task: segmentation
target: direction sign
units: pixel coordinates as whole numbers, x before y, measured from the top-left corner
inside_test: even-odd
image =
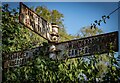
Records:
[[[90,55],[99,54],[110,52],[110,50],[117,51],[118,51],[118,33],[117,31],[115,32],[104,34],[99,35],[85,38],[83,38],[75,40],[67,41],[68,42],[57,43],[56,46],[57,50],[55,51],[59,52],[58,55],[59,53],[61,58],[61,55],[63,59],[63,56],[73,57],[82,56]]]
[[[21,65],[26,65],[28,61],[32,60],[35,56],[35,55],[39,55],[40,54],[42,50],[44,49],[45,54],[46,52],[47,54],[47,47],[45,50],[44,47],[45,46],[39,46],[41,47],[37,47],[29,50],[16,52],[11,53],[7,54],[3,54],[4,58],[3,56],[3,68],[16,67],[23,66]]]
[[[42,37],[48,40],[50,40],[50,34],[49,34],[52,29],[51,23],[49,23],[44,19],[37,14],[32,10],[25,5],[21,2],[20,3],[20,11],[19,18],[19,22],[24,25],[28,28],[36,33]]]
[[[76,57],[92,55],[96,54],[109,53],[111,49],[112,50],[117,52],[118,50],[118,31],[114,32],[108,33],[107,34],[103,34],[95,36],[83,38],[75,40],[68,41],[59,43],[56,43],[55,47],[53,46],[51,47],[54,47],[50,49],[54,50],[54,51],[59,54],[56,54],[58,59],[59,58],[64,59],[64,57],[68,56],[69,58]],[[3,64],[4,68],[13,67],[17,67],[23,65],[25,65],[27,62],[28,61],[34,57],[34,55],[39,55],[39,54],[42,50],[43,47],[38,47],[36,48],[22,52],[16,52],[9,54],[3,54],[4,58],[3,56]],[[48,48],[47,47],[46,50],[43,51],[46,53],[48,52]]]

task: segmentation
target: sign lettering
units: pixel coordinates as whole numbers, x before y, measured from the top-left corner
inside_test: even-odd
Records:
[[[37,14],[33,11],[27,7],[27,6],[22,3],[20,3],[20,14],[19,19],[20,23],[24,25],[28,28],[36,33],[42,37],[48,40],[50,39],[49,36],[51,25],[50,23],[49,23],[44,19]]]
[[[109,52],[110,50],[117,51],[118,51],[118,33],[117,31],[115,32],[109,33],[95,36],[91,37],[84,38],[70,41],[60,43],[56,44],[57,51],[58,50],[62,51],[59,53],[67,56],[70,57],[82,56],[89,55],[100,54]]]
[[[39,55],[40,51],[41,53],[42,47],[38,47],[27,51],[21,52],[16,52],[8,54],[3,54],[4,58],[3,56],[3,60],[4,66],[3,64],[4,68],[13,67],[17,67],[22,65],[26,65],[27,61],[29,61],[33,59],[34,55]]]

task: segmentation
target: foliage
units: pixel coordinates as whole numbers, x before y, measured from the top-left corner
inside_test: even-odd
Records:
[[[110,67],[111,61],[111,56],[110,55],[106,53],[107,54],[99,54],[99,57],[96,57],[96,59],[98,62],[99,63],[95,63],[97,68],[99,68],[97,72],[98,78],[99,76],[100,82],[101,80],[105,81],[107,79],[108,81],[108,78],[103,78],[105,74],[105,77],[107,77],[106,72],[111,71]],[[93,36],[99,34],[103,33],[103,31],[97,27],[95,26],[97,28],[91,28],[91,26],[87,26],[89,27],[84,27],[80,30],[82,34],[78,34],[81,35],[83,37]],[[111,79],[112,75],[111,75],[109,79],[109,81],[113,81]],[[115,60],[114,55],[116,54],[112,54],[112,56]],[[118,63],[120,62],[117,62],[118,67],[119,66],[120,66],[119,64],[118,66]],[[120,69],[119,68],[119,67],[116,68]],[[118,71],[119,70],[116,71],[117,73]],[[109,72],[109,73],[113,74],[110,72]]]
[[[75,38],[77,37],[69,34],[68,34],[66,30],[65,31],[65,26],[63,24],[64,18],[63,20],[64,17],[65,16],[58,11],[54,9],[55,10],[51,10],[49,9],[45,6],[39,6],[35,8],[35,12],[39,15],[45,19],[50,23],[56,23],[60,28],[59,29],[59,33],[60,39],[59,37],[59,42],[71,40]]]
[[[19,16],[18,12],[17,12],[19,8],[15,9],[13,9],[9,8],[9,4],[6,4],[2,6],[2,32],[3,36],[1,37],[3,37],[2,41],[3,47],[2,45],[3,51],[3,52],[7,53],[11,52],[24,50],[36,47],[37,46],[42,45],[43,42],[47,42],[47,41],[38,35],[28,29],[19,23],[18,24],[19,17],[17,16]],[[40,6],[35,9],[38,14],[42,17],[46,19],[47,19],[48,22],[56,22],[59,26],[63,26],[62,21],[63,15],[56,10],[51,10],[51,11],[45,7],[44,6]],[[59,32],[60,36],[62,33],[62,37],[60,37],[60,43],[61,41],[70,40],[74,38],[74,36],[70,35],[68,35],[65,29],[66,28],[60,28]],[[52,19],[53,17],[54,15],[56,18],[57,19]],[[50,15],[48,14],[46,15],[47,12],[51,14]],[[67,37],[68,39],[65,38]],[[32,9],[34,9],[33,7]]]
[[[116,65],[119,65],[115,57],[114,59],[114,53],[108,53],[110,54],[105,56],[110,56],[111,63],[106,63],[106,66],[100,66],[102,65],[98,57],[100,57],[101,56],[97,55],[91,57],[81,58],[77,58],[62,60],[60,61],[56,60],[54,61],[49,59],[42,56],[41,55],[37,57],[31,61],[25,66],[23,66],[16,68],[9,68],[5,70],[4,71],[3,83],[10,83],[8,82],[17,83],[24,83],[28,82],[33,83],[39,83],[44,82],[44,83],[48,82],[52,83],[54,82],[56,83],[61,82],[65,83],[76,82],[109,82],[113,81],[117,82],[120,81],[120,68]],[[105,69],[101,70],[101,68],[102,67]]]
[[[18,12],[17,12],[19,8],[17,9],[10,9],[8,4],[6,4],[2,6],[2,34],[3,34],[2,38],[2,42],[3,46],[2,45],[3,51],[3,52],[7,53],[17,51],[24,50],[38,46],[42,44],[42,42],[46,42],[45,40],[38,35],[28,29],[20,24],[18,21],[19,16]]]
[[[50,23],[55,23],[61,27],[63,26],[63,17],[64,19],[63,13],[62,15],[59,11],[55,10],[50,10],[45,6],[39,6],[35,8],[35,12],[39,15],[45,19]]]
[[[80,30],[81,34],[79,33],[77,33],[83,37],[87,37],[97,35],[103,33],[103,31],[97,27],[96,28],[92,28],[90,26],[84,27]]]
[[[56,83],[61,82],[65,83],[76,82],[105,82],[109,82],[113,81],[118,82],[120,81],[120,67],[118,62],[114,56],[114,52],[112,51],[109,53],[104,55],[104,57],[101,56],[103,55],[96,55],[88,57],[84,57],[69,59],[59,61],[57,60],[54,61],[50,59],[45,57],[44,53],[44,49],[39,56],[38,54],[36,57],[34,57],[32,61],[28,61],[28,63],[24,66],[19,67],[15,68],[11,68],[5,69],[3,71],[3,83],[40,83],[45,82]],[[2,39],[3,45],[3,51],[7,53],[20,50],[24,50],[40,44],[44,41],[37,35],[36,35],[25,27],[19,24],[18,21],[18,14],[17,10],[14,9],[10,10],[8,4],[7,4],[3,6],[2,20],[3,40]],[[42,16],[50,22],[58,22],[62,27],[62,21],[63,15],[61,14],[57,14],[60,13],[56,10],[53,10],[51,15],[51,13],[50,10],[49,11],[46,7],[42,7],[40,6],[35,9],[38,14]],[[61,28],[61,30],[60,34],[63,34],[64,36],[69,38],[68,40],[72,38],[73,38],[73,36],[67,34],[64,28]],[[51,18],[50,15],[54,16],[55,19]],[[83,36],[87,36],[86,34],[88,33],[86,29],[85,35]],[[93,32],[89,30],[91,34]],[[64,37],[63,41],[66,40]],[[96,30],[95,35],[97,32]],[[55,13],[55,17],[54,15]],[[110,63],[109,61],[110,59]]]

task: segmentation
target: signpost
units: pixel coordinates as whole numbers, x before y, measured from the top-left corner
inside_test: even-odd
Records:
[[[49,23],[44,19],[37,14],[32,10],[30,9],[25,5],[21,2],[20,5],[20,11],[19,18],[19,22],[24,25],[28,28],[36,33],[45,39],[49,41],[51,41],[50,34],[50,33],[52,29],[52,27],[50,23]]]
[[[22,3],[20,3],[20,11],[19,20],[21,24],[25,25],[25,26],[50,42],[47,43],[51,44],[49,46],[49,50],[46,48],[45,52],[49,51],[49,57],[53,59],[63,59],[67,57],[70,58],[84,56],[99,54],[105,53],[109,53],[111,49],[112,50],[118,52],[118,31],[113,32],[105,34],[103,34],[95,36],[83,38],[75,40],[68,41],[64,42],[58,43],[58,31],[59,27],[54,23],[51,24],[49,23],[44,19],[37,14]],[[21,52],[17,52],[9,54],[5,54],[3,60],[3,62],[4,68],[13,67],[15,67],[26,64],[30,59],[34,57],[34,53],[35,55],[39,55],[39,54],[41,50],[41,47],[38,47],[27,51]],[[120,25],[119,27],[119,32],[120,30]],[[119,37],[120,39],[120,35],[119,33]],[[119,19],[120,21],[120,16]],[[119,43],[120,45],[120,42]],[[120,52],[120,49],[119,50]]]
[[[20,9],[19,22],[24,25],[28,28],[36,33],[45,39],[49,41],[50,45],[50,50],[51,48],[54,44],[54,43],[58,42],[58,29],[59,27],[54,23],[50,24],[52,23],[49,23],[44,19],[37,14],[33,11],[27,7],[27,6],[22,3],[20,3]],[[4,68],[13,67],[17,67],[23,65],[25,65],[27,62],[28,61],[33,58],[35,53],[37,54],[35,55],[39,55],[40,51],[41,51],[40,47],[37,47],[37,48],[30,50],[22,52],[16,52],[9,54],[4,54],[4,58],[3,63]],[[50,57],[51,55],[53,51],[50,51]],[[47,53],[48,49],[46,52],[44,49],[45,53]]]
[[[98,35],[96,36],[83,38],[75,40],[67,41],[68,42],[63,42],[56,44],[57,51],[56,49],[56,51],[60,53],[58,54],[62,55],[57,57],[60,58],[58,57],[62,58],[60,57],[65,58],[62,56],[72,57],[76,57],[90,55],[99,54],[106,53],[110,52],[110,50],[116,51],[117,53],[118,49],[118,33],[117,31],[115,32],[104,34]]]

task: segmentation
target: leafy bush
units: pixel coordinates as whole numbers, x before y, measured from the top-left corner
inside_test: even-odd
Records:
[[[17,68],[9,68],[5,70],[4,71],[3,78],[3,82],[6,83],[10,83],[8,82],[15,83],[29,83],[27,82],[34,83],[38,83],[45,82],[43,83],[49,82],[51,83],[56,82],[54,83],[61,82],[65,83],[76,82],[105,82],[103,81],[109,82],[113,81],[117,82],[120,81],[120,70],[118,66],[118,62],[117,62],[116,58],[113,57],[114,54],[112,53],[108,53],[110,54],[106,56],[111,56],[110,59],[110,63],[108,63],[105,65],[104,65],[98,60],[100,59],[98,55],[82,58],[77,58],[62,60],[60,61],[56,60],[54,61],[50,59],[48,59],[44,57],[39,56],[37,57],[33,60],[29,62],[28,63],[26,66],[22,66]]]

